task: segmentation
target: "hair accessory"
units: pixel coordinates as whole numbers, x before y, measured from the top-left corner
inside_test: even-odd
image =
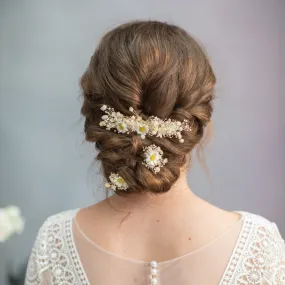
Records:
[[[148,168],[152,170],[155,174],[159,172],[161,167],[163,167],[167,162],[168,161],[167,158],[163,158],[163,153],[162,149],[154,144],[148,146],[143,148],[145,157],[143,164]]]
[[[164,120],[154,116],[149,117],[147,120],[143,120],[143,118],[136,113],[131,106],[128,110],[134,114],[131,116],[126,116],[119,112],[117,112],[112,108],[104,105],[100,108],[106,114],[102,116],[103,120],[98,124],[102,127],[106,127],[107,130],[113,130],[119,133],[127,133],[134,132],[141,136],[142,139],[145,139],[146,135],[160,137],[158,138],[169,137],[175,137],[179,139],[179,142],[184,143],[181,132],[184,131],[192,131],[187,120],[183,120],[182,122],[175,120],[169,118]]]
[[[106,188],[110,188],[115,191],[119,190],[124,191],[126,191],[128,189],[128,185],[127,184],[122,177],[115,173],[111,173],[111,175],[109,177],[110,183],[106,183],[105,186]]]

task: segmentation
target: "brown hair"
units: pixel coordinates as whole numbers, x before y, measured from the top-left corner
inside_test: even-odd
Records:
[[[215,76],[206,55],[196,41],[185,31],[177,26],[155,21],[137,21],[122,25],[109,32],[103,37],[92,58],[88,67],[81,80],[84,100],[81,112],[85,117],[85,133],[87,141],[95,143],[98,150],[97,159],[101,161],[104,174],[107,179],[111,173],[118,173],[129,185],[128,191],[121,191],[122,194],[141,192],[163,193],[168,191],[179,176],[181,168],[186,162],[187,155],[200,141],[203,136],[204,128],[210,120],[212,112],[213,89],[215,82]],[[103,103],[126,115],[131,115],[128,107],[133,107],[136,112],[145,119],[152,115],[163,119],[168,118],[182,121],[188,119],[192,126],[192,132],[182,132],[184,143],[180,143],[176,138],[158,138],[154,136],[148,136],[143,141],[136,133],[126,134],[119,134],[99,126],[103,113],[100,109]],[[153,143],[160,147],[163,151],[168,162],[157,175],[142,164],[143,147]]]

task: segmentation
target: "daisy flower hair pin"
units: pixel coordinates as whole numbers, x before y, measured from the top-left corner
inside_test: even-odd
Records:
[[[106,183],[105,186],[106,188],[110,188],[114,191],[120,190],[121,191],[127,191],[128,187],[127,183],[126,183],[122,177],[115,173],[111,173],[109,177],[109,181],[111,182]]]
[[[159,172],[161,167],[162,167],[168,162],[167,158],[163,158],[163,153],[162,149],[154,144],[153,144],[143,148],[145,158],[143,164],[148,168],[152,170],[155,174]]]

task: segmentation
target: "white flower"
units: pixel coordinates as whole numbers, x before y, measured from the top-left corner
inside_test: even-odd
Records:
[[[155,173],[156,173],[160,172],[160,168],[164,166],[168,161],[166,158],[163,158],[163,153],[162,149],[154,144],[151,145],[146,147],[144,147],[144,152],[145,158],[143,163],[146,167],[150,169]]]
[[[145,159],[146,163],[152,166],[158,165],[161,158],[161,155],[160,154],[156,149],[152,148],[150,150],[145,153],[146,157]]]
[[[19,208],[15,206],[8,206],[8,207],[1,209],[0,210],[0,242],[4,242],[9,239],[9,237],[15,233],[20,234],[21,234],[24,228],[24,220],[22,216],[21,215]]]
[[[119,189],[120,190],[126,190],[128,189],[128,185],[127,184],[122,177],[115,173],[111,173],[111,175],[109,177],[111,183],[109,184],[112,189],[115,190]]]
[[[106,104],[105,106],[104,104],[100,109],[103,111],[105,111],[107,108]]]
[[[116,129],[117,127],[118,133],[124,133],[128,131],[128,129],[126,123],[122,121],[119,121],[117,124]]]
[[[154,170],[155,174],[156,173],[160,172],[160,167],[155,167]]]
[[[136,130],[139,135],[141,135],[141,138],[144,139],[146,135],[147,133],[148,135],[149,129],[148,125],[144,124],[140,124],[137,126],[137,130]]]

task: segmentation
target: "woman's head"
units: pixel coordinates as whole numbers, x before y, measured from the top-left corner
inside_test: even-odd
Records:
[[[182,29],[176,26],[154,21],[138,21],[122,25],[109,32],[103,37],[92,58],[88,67],[81,80],[84,100],[81,112],[85,117],[85,133],[87,141],[95,143],[99,152],[97,158],[102,164],[104,175],[108,180],[111,173],[115,173],[122,177],[129,186],[128,191],[116,192],[124,194],[139,192],[145,192],[160,193],[167,192],[179,177],[181,169],[185,164],[188,156],[191,151],[202,139],[205,127],[211,118],[215,77],[209,62],[204,52],[194,39]],[[182,131],[184,143],[180,143],[176,138],[148,136],[143,140],[137,133],[116,133],[99,125],[104,113],[101,109],[102,105],[106,105],[127,116],[132,115],[129,110],[130,106],[144,120],[148,120],[152,115],[161,119],[170,119],[181,122],[186,119],[191,125],[191,131]],[[164,157],[169,161],[156,174],[144,165],[143,148],[154,144],[162,149]]]

